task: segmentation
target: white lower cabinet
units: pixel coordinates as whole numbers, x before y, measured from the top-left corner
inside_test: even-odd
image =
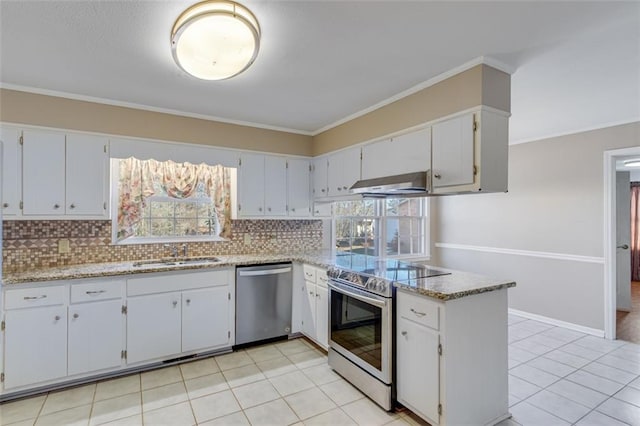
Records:
[[[228,313],[229,311],[228,288],[225,286],[207,289],[187,291],[182,293],[182,351],[192,351],[205,348],[223,346],[229,344],[230,334]]]
[[[304,284],[300,287],[303,295],[300,299],[301,304],[300,315],[302,321],[301,328],[302,333],[324,348],[328,349],[328,293],[326,271],[327,270],[308,265],[303,265]]]
[[[397,401],[432,425],[489,425],[496,424],[508,417],[507,306],[507,289],[501,289],[442,302],[410,292],[398,290],[396,300],[396,379]]]

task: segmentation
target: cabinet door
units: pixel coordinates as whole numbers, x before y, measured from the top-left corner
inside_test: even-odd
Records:
[[[302,159],[288,159],[287,176],[287,183],[288,195],[287,200],[289,216],[302,217],[307,217],[311,215],[310,178],[310,161]]]
[[[302,267],[300,264],[294,263],[293,267],[294,271],[293,273],[292,294],[292,310],[291,333],[295,333],[302,332],[303,316],[303,307],[308,304],[305,289],[305,282],[302,276]]]
[[[432,128],[432,175],[434,187],[442,187],[469,184],[473,183],[474,177],[474,117],[472,113],[436,124]]]
[[[285,157],[265,156],[264,193],[265,216],[287,216],[287,161]]]
[[[238,214],[243,217],[252,216],[264,216],[265,184],[265,163],[263,155],[243,153],[241,157],[241,164],[238,171],[238,179],[239,183],[238,194],[239,201]]]
[[[19,132],[18,128],[4,127],[0,129],[0,139],[2,142],[2,201],[2,214],[5,216],[20,214],[19,205],[21,193],[20,162],[19,151]]]
[[[59,133],[25,130],[23,134],[23,166],[22,170],[23,188],[23,215],[50,215],[63,216],[65,209],[65,134]]]
[[[315,340],[316,338],[316,307],[315,284],[305,280],[304,287],[304,295],[302,299],[302,333]]]
[[[68,371],[69,375],[79,374],[111,368],[119,367],[121,363],[121,354],[123,342],[122,329],[123,316],[122,311],[122,300],[113,300],[72,305],[69,307],[68,330]]]
[[[318,343],[326,349],[328,346],[328,296],[328,289],[320,286],[316,285],[316,339]]]
[[[360,179],[360,152],[360,148],[351,148],[334,154],[329,156],[328,161],[328,192],[329,196],[338,196],[351,194],[350,188],[354,183]]]
[[[160,358],[181,353],[181,293],[166,293],[164,294],[148,295],[129,298],[127,302],[127,363],[133,363]]]
[[[67,332],[66,307],[62,305],[6,311],[6,319],[4,357],[5,389],[13,388],[51,380],[66,376],[67,372]]]
[[[438,352],[439,336],[436,332],[408,320],[401,316],[397,322],[397,345],[396,354],[397,376],[397,397],[400,402],[406,405],[413,411],[431,421],[439,421],[438,409],[439,399],[439,356]]]
[[[313,198],[320,198],[328,196],[328,166],[326,157],[320,157],[313,160]]]
[[[228,289],[226,286],[182,292],[182,352],[208,348],[227,346],[230,340],[229,315],[229,306]]]
[[[431,166],[431,129],[427,128],[363,146],[362,151],[362,178],[367,179],[430,170]]]
[[[107,138],[95,136],[78,134],[68,134],[66,138],[66,205],[65,210],[67,215],[107,216],[106,199],[108,157],[107,150],[108,142]]]

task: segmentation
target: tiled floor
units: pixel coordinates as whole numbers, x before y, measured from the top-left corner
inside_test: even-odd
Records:
[[[142,425],[230,425],[234,424],[275,425],[299,424],[312,425],[414,425],[419,422],[405,413],[391,414],[384,412],[327,367],[325,355],[303,339],[299,339],[248,349],[225,355],[88,385],[0,405],[0,425]],[[500,426],[525,425],[640,425],[640,345],[619,341],[610,341],[516,316],[509,316],[509,404],[513,418],[502,422]]]

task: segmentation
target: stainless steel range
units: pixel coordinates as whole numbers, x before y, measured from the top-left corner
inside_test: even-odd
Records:
[[[393,300],[394,291],[393,282],[403,282],[419,278],[448,274],[448,272],[437,270],[425,265],[394,260],[382,260],[372,256],[349,254],[337,256],[335,266],[329,268],[329,365],[383,408],[390,411],[393,407],[393,327],[394,323]]]

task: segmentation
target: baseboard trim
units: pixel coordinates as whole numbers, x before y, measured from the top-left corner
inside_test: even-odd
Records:
[[[583,326],[577,324],[564,321],[540,315],[518,310],[516,309],[509,308],[507,313],[519,316],[529,319],[534,320],[552,325],[561,327],[598,337],[605,337],[604,330],[601,330]]]
[[[524,256],[541,258],[559,260],[563,260],[589,263],[604,264],[604,257],[597,257],[578,255],[560,253],[536,251],[514,249],[491,247],[436,242],[434,245],[438,248],[453,249],[491,253]]]

